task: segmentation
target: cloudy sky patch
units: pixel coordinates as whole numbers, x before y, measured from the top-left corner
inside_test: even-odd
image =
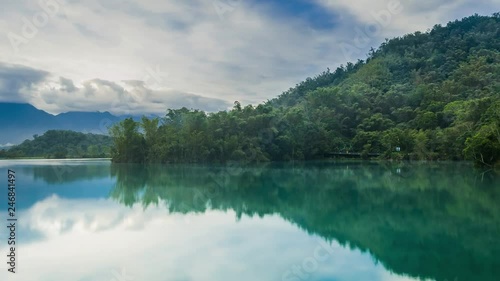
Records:
[[[41,109],[56,113],[72,110],[107,111],[114,113],[163,113],[168,108],[189,107],[212,111],[227,109],[236,101],[256,104],[272,98],[308,77],[352,60],[364,59],[370,47],[376,47],[385,39],[415,31],[424,31],[436,24],[441,24],[476,13],[488,15],[498,10],[500,0],[482,0],[400,1],[396,14],[391,12],[395,0],[291,0],[286,2],[275,0],[187,0],[183,1],[53,0],[5,0],[0,15],[0,101],[29,102]],[[370,41],[360,47],[353,48],[355,37],[357,29],[377,31],[370,34]]]

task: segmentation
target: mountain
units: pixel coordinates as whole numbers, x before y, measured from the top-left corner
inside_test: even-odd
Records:
[[[115,116],[108,112],[68,112],[56,115],[56,119],[59,124],[64,127],[70,128],[73,126],[79,128],[85,128],[86,130],[90,130],[98,125],[100,130],[107,132],[103,126],[107,123],[121,119],[121,118]]]
[[[33,126],[41,126],[48,123],[52,120],[54,116],[42,110],[36,108],[29,104],[13,103],[0,103],[0,121],[3,128],[13,128],[18,126],[22,127]]]
[[[348,63],[339,67],[333,72],[327,71],[313,78],[308,78],[269,102],[274,106],[292,106],[304,102],[310,92],[323,88],[336,88],[343,91],[354,90],[364,98],[371,99],[387,94],[410,96],[417,91],[424,92],[439,91],[445,98],[448,91],[467,90],[461,98],[468,98],[472,90],[479,90],[483,87],[498,91],[494,86],[498,86],[498,71],[493,64],[500,50],[500,13],[496,13],[491,16],[483,16],[475,15],[450,22],[446,26],[436,25],[428,33],[417,32],[387,40],[377,49],[372,49],[367,59]],[[447,81],[455,82],[464,88],[434,89],[433,87]],[[412,107],[423,105],[416,103],[423,97],[416,97]],[[469,78],[465,81],[458,81],[459,78]],[[376,106],[372,111],[381,111]],[[457,77],[460,76],[470,75],[472,77]],[[370,105],[375,105],[373,99]]]
[[[500,12],[489,16],[475,15],[451,22],[445,26],[437,25],[427,32],[418,32],[387,40],[377,49],[372,49],[366,59],[339,66],[333,71],[328,70],[295,86],[278,97],[258,106],[242,106],[238,101],[232,110],[210,114],[197,110],[180,109],[170,110],[160,127],[156,119],[139,123],[126,119],[114,131],[115,147],[112,151],[114,162],[219,162],[236,161],[251,162],[309,160],[335,156],[381,157],[387,159],[442,160],[472,160],[481,165],[490,166],[500,163]]]
[[[111,137],[105,135],[88,133],[87,134],[66,130],[50,130],[39,136],[35,135],[34,140],[26,140],[20,144],[12,147],[6,152],[0,150],[0,158],[36,157],[53,158],[97,158],[108,157],[112,141]]]
[[[21,103],[0,103],[0,126],[2,130],[0,137],[0,145],[5,144],[18,144],[27,139],[33,138],[33,135],[40,135],[49,130],[70,130],[80,132],[89,132],[99,134],[107,134],[107,127],[125,118],[112,115],[108,112],[71,112],[52,115],[29,104]]]

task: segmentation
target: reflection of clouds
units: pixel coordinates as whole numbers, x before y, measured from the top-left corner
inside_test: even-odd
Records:
[[[20,273],[7,280],[49,280],[54,281],[77,280],[108,281],[113,278],[112,271],[123,268],[138,280],[281,280],[283,273],[312,255],[318,244],[318,237],[311,236],[298,229],[278,216],[268,216],[251,218],[244,216],[237,223],[235,212],[208,211],[203,214],[169,214],[166,207],[155,207],[145,210],[139,205],[128,208],[110,200],[70,200],[52,196],[36,203],[28,210],[19,213],[20,232],[30,235],[41,233],[43,238],[19,245]],[[308,280],[385,280],[396,281],[409,280],[388,273],[380,264],[376,265],[369,255],[343,247],[333,242],[334,255],[319,265],[318,271],[313,272]],[[3,242],[0,247],[1,254],[7,250]],[[1,271],[0,280],[5,280],[3,276],[5,271]],[[186,218],[191,222],[187,225]]]
[[[105,200],[79,200],[79,204],[78,209],[73,208],[73,202],[69,200],[65,200],[55,195],[37,203],[23,214],[23,220],[20,221],[20,226],[34,232],[40,233],[44,236],[50,238],[57,237],[65,233],[97,232],[107,230],[121,225],[125,228],[139,228],[143,221],[140,221],[134,213],[130,213],[126,217],[127,210],[123,209],[117,212],[109,208],[109,201]]]

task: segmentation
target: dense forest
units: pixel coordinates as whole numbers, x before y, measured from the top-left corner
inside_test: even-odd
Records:
[[[387,159],[455,160],[470,159],[481,165],[494,166],[500,159],[500,12],[489,16],[475,15],[449,23],[445,26],[437,25],[427,32],[417,32],[386,41],[377,49],[371,49],[367,59],[341,66],[333,71],[328,70],[313,78],[309,78],[272,100],[257,106],[243,106],[236,101],[233,110],[211,113],[190,109],[169,109],[163,118],[149,119],[144,117],[140,123],[128,118],[110,129],[113,140],[112,157],[114,162],[157,163],[225,162],[229,161],[258,162],[320,159],[338,153],[359,153],[362,158],[375,155]]]
[[[61,159],[62,158],[101,158],[110,156],[110,148],[112,144],[112,139],[108,136],[93,134],[86,134],[77,132],[62,130],[50,130],[41,136],[34,135],[32,140],[27,140],[22,143],[7,150],[0,150],[0,158],[13,158],[30,157],[53,158]]]

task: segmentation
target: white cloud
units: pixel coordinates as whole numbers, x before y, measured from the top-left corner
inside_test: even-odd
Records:
[[[0,144],[0,148],[5,148],[10,147],[15,145],[11,143],[7,143],[5,144]]]
[[[475,13],[486,15],[492,14],[499,6],[500,0],[480,0],[476,1],[466,0],[424,0],[420,1],[406,0],[361,0],[357,1],[345,0],[314,0],[320,5],[342,15],[341,21],[349,21],[348,19],[354,19],[351,26],[345,26],[344,29],[352,31],[349,39],[343,41],[339,48],[344,57],[343,62],[352,61],[360,58],[364,60],[364,55],[368,53],[371,47],[376,48],[386,39],[400,36],[417,31],[425,32],[437,24],[445,25],[447,22],[469,16]]]
[[[59,81],[47,81],[36,88],[32,88],[28,91],[21,91],[26,96],[30,96],[30,102],[37,107],[45,110],[51,113],[58,113],[62,111],[84,111],[90,108],[94,111],[110,111],[115,114],[136,114],[147,113],[164,114],[167,108],[179,108],[184,107],[196,109],[202,108],[211,112],[227,109],[231,104],[221,99],[204,97],[193,93],[186,93],[177,91],[173,89],[152,89],[142,81],[132,80],[115,82],[99,79],[94,79],[85,81],[79,85],[75,85],[72,80],[60,77]]]
[[[277,17],[264,5],[242,0],[220,18],[212,0],[160,1],[152,0],[138,1],[98,0],[81,1],[73,0],[57,0],[60,5],[30,40],[18,46],[19,51],[15,52],[7,37],[0,44],[0,61],[47,71],[53,76],[48,84],[34,91],[30,89],[25,92],[25,100],[54,113],[72,109],[103,110],[114,112],[132,111],[138,113],[164,112],[167,107],[183,105],[200,107],[206,110],[213,110],[221,105],[231,105],[235,100],[258,103],[274,97],[307,77],[346,62],[346,58],[340,48],[340,42],[352,43],[355,26],[362,27],[374,21],[370,12],[377,12],[386,7],[389,0],[360,1],[336,0],[314,0],[337,18],[335,27],[320,29],[311,28],[299,17]],[[419,29],[424,30],[434,25],[477,12],[484,14],[491,13],[500,0],[436,1],[425,0],[416,2],[402,1],[404,10],[393,18],[390,24],[362,50],[356,53],[357,58],[363,59],[370,46],[376,47],[384,38],[399,35]],[[158,101],[168,103],[163,105],[148,100],[140,104],[132,104],[127,108],[111,108],[110,100],[117,88],[100,87],[92,96],[81,96],[87,84],[97,79],[125,87],[122,81],[135,80],[147,80],[145,86],[153,91]],[[19,0],[3,5],[0,20],[0,34],[14,33],[21,36],[25,24],[22,18],[33,21],[33,16],[45,12],[35,1]],[[59,90],[65,82],[58,77],[69,79],[78,90],[69,98],[66,91]],[[150,69],[159,69],[168,75],[161,80],[151,78]]]
[[[5,101],[22,101],[24,97],[20,94],[27,91],[31,91],[37,84],[45,80],[48,73],[30,68],[18,65],[14,65],[6,64],[0,62],[0,102]]]
[[[419,31],[423,32],[437,24],[445,24],[450,21],[468,16],[477,13],[485,15],[489,15],[497,10],[500,0],[479,0],[475,1],[467,0],[421,0],[417,1],[409,0],[361,0],[357,1],[343,0],[314,0],[325,7],[342,13],[346,17],[352,17],[356,18],[360,26],[368,24],[378,24],[377,19],[381,14],[390,11],[389,7],[395,3],[401,7],[399,12],[392,14],[388,25],[382,31],[380,38],[389,38]]]
[[[312,31],[293,18],[283,21],[279,21],[266,14],[243,3],[228,15],[224,21],[220,19],[211,1],[182,1],[178,2],[138,1],[128,5],[113,1],[67,1],[45,27],[41,28],[36,36],[27,43],[20,46],[17,55],[9,44],[0,44],[0,53],[5,54],[1,59],[7,62],[21,64],[48,71],[56,77],[60,76],[73,80],[76,86],[96,78],[117,83],[124,80],[141,80],[148,75],[148,69],[159,67],[168,77],[156,85],[157,89],[178,93],[189,93],[203,97],[221,99],[231,104],[236,100],[258,102],[274,97],[309,75],[315,74],[337,63],[335,53],[325,53],[322,48],[335,45],[340,35],[334,36],[325,31]],[[0,31],[21,33],[22,25],[21,17],[34,14],[21,9],[31,1],[18,1],[17,5],[9,5],[10,14],[5,16],[0,25]],[[61,111],[70,106],[65,104],[49,105],[37,99],[38,107],[52,111]],[[107,100],[104,94],[91,99],[96,103]],[[84,106],[91,107],[90,102]]]

